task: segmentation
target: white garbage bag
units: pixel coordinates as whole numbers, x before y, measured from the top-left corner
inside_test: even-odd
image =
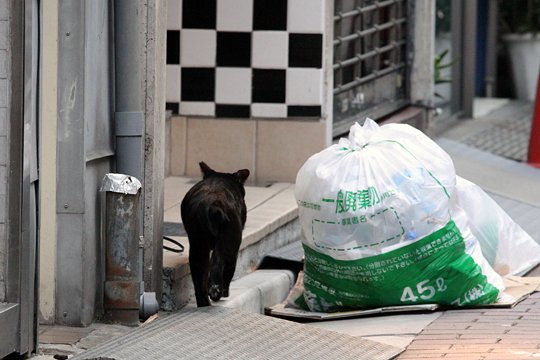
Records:
[[[510,217],[492,198],[477,185],[467,180],[457,176],[456,191],[456,206],[460,207],[466,213],[472,233],[478,240],[485,258],[498,274],[503,276],[510,275],[521,276],[540,263],[540,246],[516,223]]]
[[[299,218],[302,229],[305,255],[304,294],[296,303],[313,311],[331,311],[397,305],[432,303],[461,306],[494,302],[504,287],[502,280],[484,259],[477,240],[469,229],[465,212],[459,207],[452,209],[450,200],[455,190],[456,176],[450,156],[424,134],[411,126],[400,124],[378,125],[368,118],[364,125],[354,124],[348,137],[309,158],[299,171],[296,180],[295,194],[299,207]]]

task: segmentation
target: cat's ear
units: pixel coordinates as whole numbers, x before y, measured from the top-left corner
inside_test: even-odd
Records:
[[[239,170],[234,174],[237,178],[240,183],[244,184],[246,180],[249,176],[250,175],[250,171],[247,169],[241,169],[243,170]]]
[[[205,163],[201,161],[199,164],[203,177],[204,178],[206,178],[212,174],[216,172],[212,169]]]

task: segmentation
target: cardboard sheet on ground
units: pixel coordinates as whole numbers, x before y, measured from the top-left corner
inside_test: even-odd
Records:
[[[286,307],[286,303],[281,303],[266,309],[266,314],[272,316],[296,319],[315,320],[332,320],[357,317],[379,315],[394,313],[402,313],[422,311],[434,311],[441,308],[438,304],[409,305],[401,306],[392,306],[369,309],[329,313],[319,312],[313,312],[291,307]],[[475,306],[479,308],[511,308],[528,297],[532,293],[540,290],[540,277],[530,277],[508,276],[504,278],[506,289],[497,303]]]

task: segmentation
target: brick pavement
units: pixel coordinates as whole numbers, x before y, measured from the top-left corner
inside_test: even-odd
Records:
[[[456,359],[471,360],[475,359],[502,360],[540,358],[540,292],[536,292],[513,308],[484,308],[456,310],[447,311],[423,330],[397,359]]]

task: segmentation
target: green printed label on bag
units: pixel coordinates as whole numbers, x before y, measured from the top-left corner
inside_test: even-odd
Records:
[[[496,302],[499,290],[488,282],[479,265],[466,253],[463,238],[455,223],[451,220],[444,227],[424,238],[404,247],[382,254],[358,260],[337,260],[327,255],[317,252],[304,244],[305,259],[304,292],[305,304],[313,311],[333,311],[386,306],[434,303],[446,305],[461,306]]]

